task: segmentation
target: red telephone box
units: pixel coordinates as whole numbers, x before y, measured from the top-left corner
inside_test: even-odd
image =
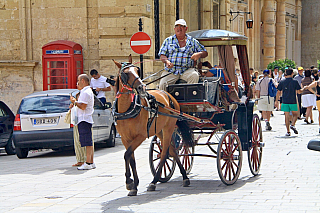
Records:
[[[82,49],[81,45],[71,41],[61,40],[57,41],[51,42],[42,47],[43,76],[43,90],[60,89],[65,89],[76,88],[77,76],[83,73],[83,60]]]

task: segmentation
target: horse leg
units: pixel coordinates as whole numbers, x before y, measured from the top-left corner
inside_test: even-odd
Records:
[[[136,196],[137,194],[137,187],[139,184],[139,180],[136,169],[136,164],[134,156],[134,155],[133,153],[130,159],[130,164],[132,171],[134,180],[133,185],[131,185],[130,191],[128,195],[129,196]]]
[[[180,170],[181,175],[182,173],[183,179],[183,186],[186,187],[190,185],[190,181],[182,164],[179,157],[178,156],[173,146],[171,144],[170,149],[170,155],[173,156],[176,161],[176,163],[177,163]]]
[[[161,158],[158,169],[155,175],[153,180],[149,185],[147,188],[147,191],[155,191],[156,187],[156,183],[159,181],[162,170],[162,169],[167,158],[168,158],[169,148],[170,147],[166,146],[163,145],[162,153],[161,154]]]
[[[124,155],[125,165],[126,173],[125,171],[126,183],[126,188],[127,190],[131,190],[132,189],[134,184],[132,179],[131,178],[131,174],[129,165],[131,157],[131,147],[129,147],[125,153]]]
[[[138,136],[140,137],[136,137],[133,141],[132,140],[126,151],[124,156],[126,164],[126,186],[129,191],[130,189],[128,196],[133,196],[137,195],[137,187],[139,183],[139,181],[136,169],[136,164],[134,156],[134,150],[144,141],[145,137],[143,136]],[[134,180],[131,179],[131,175],[129,166],[130,164],[133,174]]]

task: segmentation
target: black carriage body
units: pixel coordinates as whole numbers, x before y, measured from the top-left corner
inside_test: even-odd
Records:
[[[219,82],[217,81],[204,81],[204,82],[193,84],[178,84],[170,85],[167,87],[167,91],[182,105],[186,104],[191,105],[201,105],[201,103],[205,103],[207,102],[211,104],[213,106],[218,106],[219,94],[218,90],[219,86]],[[196,111],[203,111],[203,109],[202,108],[198,110],[193,110]],[[208,109],[204,110],[206,111],[210,110]]]
[[[215,124],[224,124],[223,128],[226,130],[233,130],[238,129],[238,135],[242,144],[242,150],[247,151],[251,148],[252,144],[252,123],[254,102],[250,100],[246,104],[238,103],[238,106],[236,110],[227,111],[223,111],[219,113],[211,106],[219,107],[219,82],[217,81],[207,82],[209,81],[203,81],[205,82],[194,84],[176,84],[167,86],[167,91],[178,101],[181,107],[181,111],[189,114],[195,117],[203,119],[209,119]],[[212,130],[213,128],[207,126],[200,128],[203,130]],[[206,107],[205,103],[209,102],[211,107]]]
[[[247,104],[239,104],[236,112],[237,116],[238,128],[238,135],[240,139],[243,151],[247,151],[251,148],[252,144],[252,126],[253,112],[254,102],[252,101],[248,101]]]

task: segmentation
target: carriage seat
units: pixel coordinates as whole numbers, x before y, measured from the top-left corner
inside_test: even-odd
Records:
[[[170,85],[167,86],[167,91],[177,100],[181,107],[186,106],[183,108],[188,108],[187,111],[218,111],[219,99],[219,81],[203,81],[198,83],[192,84],[182,83]]]

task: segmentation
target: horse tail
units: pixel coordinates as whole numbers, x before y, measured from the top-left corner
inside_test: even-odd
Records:
[[[176,123],[181,133],[183,141],[188,147],[193,147],[194,145],[194,140],[192,131],[189,126],[187,122],[188,121],[182,120],[178,120],[177,123]]]

